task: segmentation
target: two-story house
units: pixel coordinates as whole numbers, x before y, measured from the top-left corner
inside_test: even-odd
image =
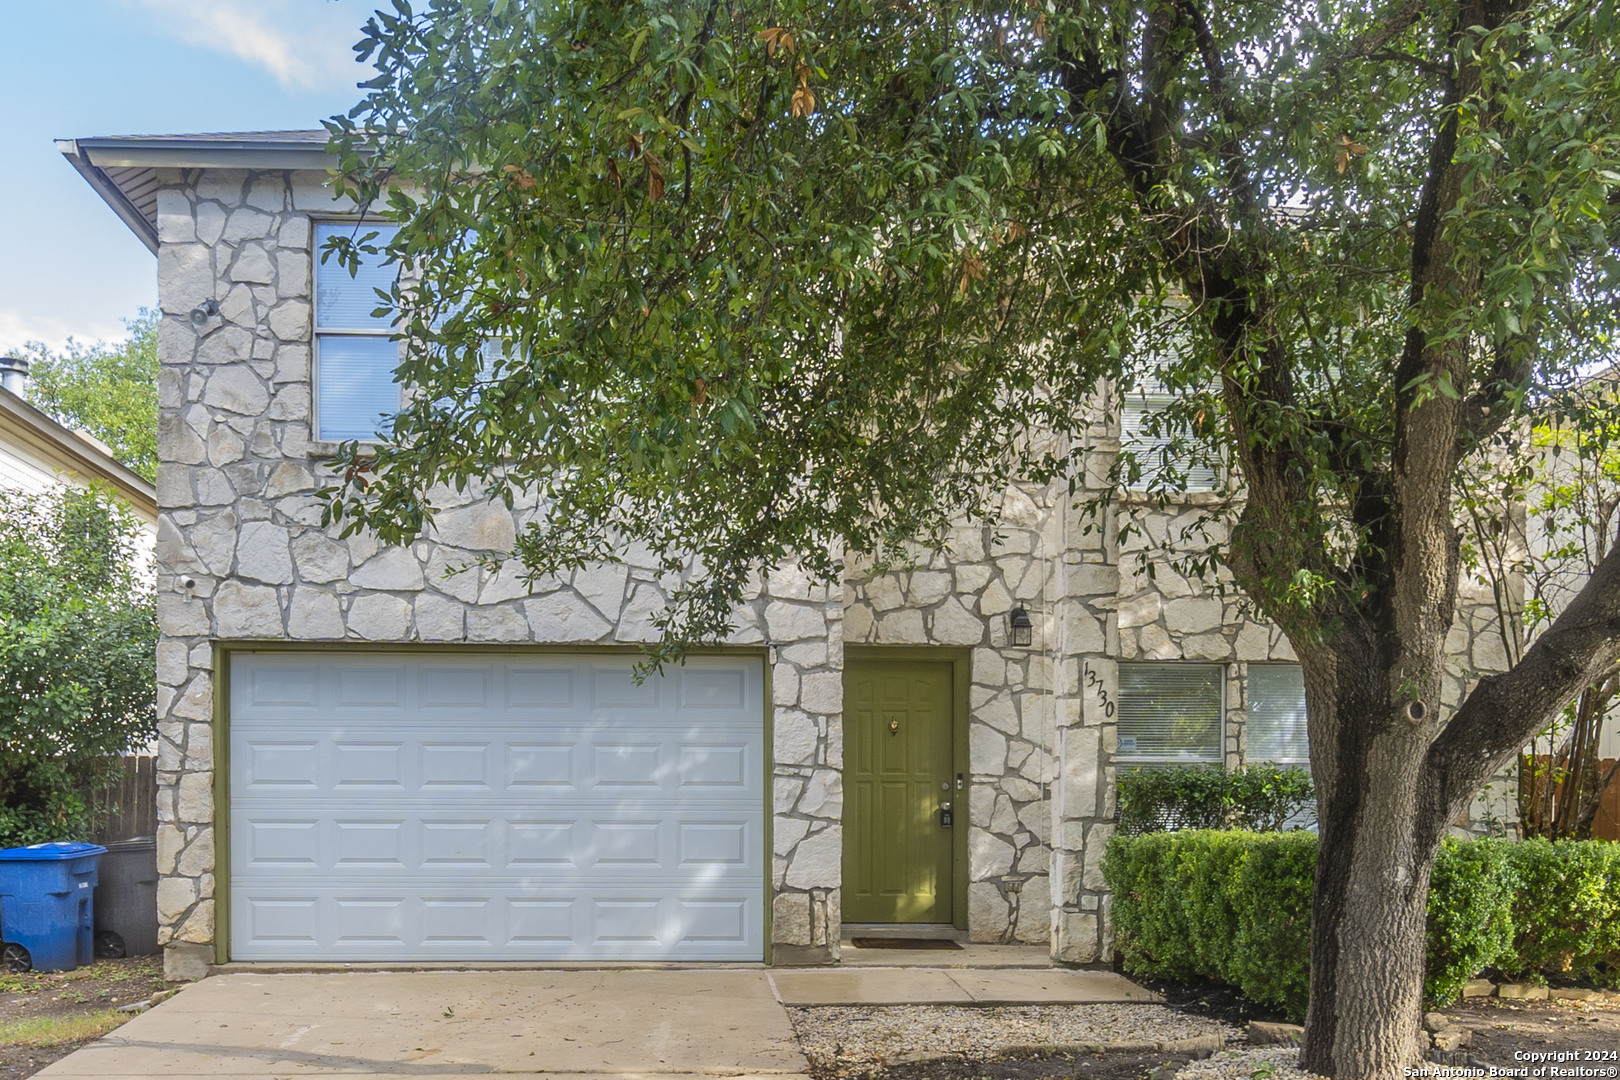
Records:
[[[1006,492],[1002,535],[964,527],[911,570],[872,577],[854,565],[832,590],[787,571],[764,580],[725,645],[639,685],[630,675],[666,596],[660,569],[632,548],[619,561],[537,584],[475,566],[478,554],[510,546],[524,511],[445,491],[431,532],[405,549],[321,527],[317,492],[339,441],[374,436],[378,415],[398,407],[397,344],[370,311],[392,269],[369,264],[355,277],[318,261],[324,233],[354,226],[356,209],[329,194],[324,132],[81,139],[60,148],[157,256],[161,325],[159,904],[169,973],[195,977],[216,961],[642,960],[837,961],[846,924],[928,924],[984,942],[1046,943],[1060,962],[1106,962],[1111,948],[1101,857],[1113,830],[1115,775],[1130,764],[1304,759],[1300,670],[1278,630],[1242,617],[1237,603],[1163,566],[1146,575],[1108,513],[1097,528],[1063,486],[1018,485]],[[1490,606],[1470,602],[1458,618],[1449,700],[1457,700],[1470,673],[1504,666]],[[1175,536],[1189,507],[1147,513],[1149,535]],[[1090,447],[1089,474],[1101,477],[1118,445],[1117,427]]]

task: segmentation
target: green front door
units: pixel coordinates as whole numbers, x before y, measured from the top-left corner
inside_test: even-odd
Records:
[[[942,826],[941,809],[951,803],[959,828],[965,828],[965,807],[955,807],[951,663],[933,662],[853,659],[846,665],[844,686],[845,782],[842,913],[845,922],[944,923],[952,922],[953,829]]]

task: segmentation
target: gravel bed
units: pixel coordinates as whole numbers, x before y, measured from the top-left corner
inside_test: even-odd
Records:
[[[1206,1059],[1191,1061],[1176,1072],[1174,1080],[1251,1080],[1259,1070],[1269,1067],[1268,1080],[1323,1080],[1315,1074],[1301,1070],[1297,1065],[1299,1050],[1296,1046],[1272,1045],[1252,1048],[1232,1049],[1221,1051]]]
[[[974,1007],[943,1005],[835,1007],[796,1007],[788,1010],[802,1050],[814,1064],[864,1067],[906,1060],[919,1055],[959,1054],[973,1058],[988,1058],[1010,1047],[1083,1043],[1157,1042],[1220,1034],[1229,1040],[1240,1038],[1242,1031],[1215,1020],[1191,1015],[1155,1004],[1099,1004]]]

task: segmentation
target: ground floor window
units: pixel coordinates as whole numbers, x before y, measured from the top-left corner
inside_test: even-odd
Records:
[[[1302,668],[1292,664],[1252,664],[1248,667],[1246,720],[1247,734],[1246,762],[1254,763],[1267,762],[1309,767],[1309,749]]]
[[[1119,664],[1118,759],[1124,765],[1220,763],[1222,759],[1225,669],[1222,665],[1171,663],[1123,663]]]

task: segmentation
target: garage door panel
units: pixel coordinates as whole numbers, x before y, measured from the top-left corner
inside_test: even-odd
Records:
[[[612,873],[621,870],[678,884],[683,875],[714,867],[744,868],[756,865],[763,842],[754,808],[691,811],[673,807],[591,817],[600,807],[557,807],[545,815],[504,818],[459,812],[453,815],[415,816],[345,813],[342,806],[304,808],[311,816],[242,815],[235,871],[251,880],[257,873],[324,875],[332,872],[389,874],[457,867],[477,869],[491,880],[542,873]]]
[[[662,679],[635,684],[630,657],[443,657],[404,663],[373,657],[279,655],[235,657],[232,684],[232,957],[239,959],[760,959],[765,895],[763,682],[758,662],[706,657]]]
[[[555,667],[542,668],[516,663],[506,666],[504,682],[506,695],[505,706],[512,709],[538,709],[552,711],[570,710],[575,708],[574,671]]]
[[[656,798],[659,792],[682,799],[695,788],[718,795],[723,787],[745,800],[763,799],[763,751],[758,735],[706,731],[694,737],[658,732],[555,731],[544,741],[516,738],[511,740],[406,738],[384,736],[383,731],[358,732],[349,727],[337,733],[295,728],[265,719],[276,727],[274,736],[239,733],[233,763],[233,778],[250,798],[274,798],[271,788],[285,788],[292,799],[306,798],[311,793],[357,788],[390,788],[399,791],[429,787],[455,788],[467,798],[514,789],[544,788],[561,797],[568,788],[592,798],[596,792],[614,800]]]
[[[316,948],[323,957],[338,954],[349,960],[459,960],[533,958],[553,960],[646,959],[649,954],[680,959],[758,960],[763,906],[762,890],[732,894],[674,895],[625,885],[590,897],[568,896],[549,888],[518,896],[498,891],[426,891],[413,895],[408,888],[373,892],[351,889],[330,896],[276,889],[242,904],[232,917],[254,940],[258,960],[303,960]]]

